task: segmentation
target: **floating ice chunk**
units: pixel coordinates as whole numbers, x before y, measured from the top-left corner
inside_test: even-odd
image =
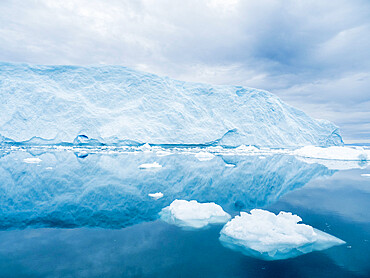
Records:
[[[227,167],[231,168],[237,166],[234,164],[225,164],[225,167]]]
[[[42,161],[40,158],[36,158],[32,157],[30,158],[26,158],[22,160],[26,163],[38,163]]]
[[[148,196],[156,200],[157,200],[163,197],[164,196],[162,192],[158,192],[154,193],[149,193]]]
[[[214,155],[208,152],[200,152],[196,154],[195,157],[200,161],[206,161],[210,160],[214,158]]]
[[[158,168],[161,168],[162,167],[159,163],[155,162],[153,163],[145,163],[140,165],[139,168],[142,169]]]
[[[52,170],[54,168],[52,167],[47,167],[44,169],[48,170]]]
[[[326,148],[311,146],[306,146],[301,148],[294,151],[293,154],[299,156],[313,158],[324,159],[345,160],[360,161],[364,161],[370,158],[370,150],[366,150],[361,147],[356,147],[354,148],[350,147],[338,146],[334,146]]]
[[[361,176],[366,177],[370,177],[370,174],[361,174]]]
[[[321,250],[329,248],[336,245],[344,244],[345,242],[335,237],[325,233],[305,224],[296,224],[303,220],[298,216],[291,213],[281,212],[277,215],[268,211],[259,209],[253,209],[251,213],[241,212],[240,216],[235,217],[224,226],[221,232],[220,241],[227,247],[240,251],[245,254],[266,260],[276,260],[294,257],[317,250]]]
[[[169,206],[164,208],[160,213],[161,218],[166,222],[172,224],[182,227],[197,228],[201,228],[206,226],[210,224],[223,223],[227,222],[231,218],[230,215],[223,210],[222,207],[212,202],[210,203],[199,203],[194,200],[190,201],[182,200],[175,200]]]

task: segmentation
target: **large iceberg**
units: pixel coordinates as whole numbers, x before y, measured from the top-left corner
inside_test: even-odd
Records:
[[[277,260],[290,258],[317,250],[323,250],[336,245],[344,244],[344,241],[305,224],[298,224],[302,219],[298,216],[291,213],[281,212],[277,215],[268,211],[260,209],[253,209],[250,214],[242,212],[226,224],[221,232],[220,240],[224,245],[233,249],[241,251],[245,254],[266,260]]]
[[[328,121],[312,119],[304,113],[286,104],[274,95],[266,91],[236,86],[216,86],[178,81],[168,78],[133,70],[120,66],[94,66],[90,67],[68,66],[41,66],[22,64],[0,63],[0,142],[20,142],[32,144],[54,144],[64,142],[79,144],[135,144],[139,143],[168,144],[215,144],[237,146],[242,144],[277,147],[312,145],[328,146],[343,144],[337,127]]]

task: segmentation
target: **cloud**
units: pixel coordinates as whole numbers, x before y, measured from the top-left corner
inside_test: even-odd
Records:
[[[370,2],[363,0],[343,1],[326,1],[312,0],[300,1],[288,0],[280,1],[268,0],[252,1],[230,0],[191,0],[187,1],[157,0],[119,1],[77,0],[55,1],[37,0],[23,1],[2,0],[0,4],[0,60],[44,64],[119,64],[183,80],[222,84],[237,84],[267,89],[277,94],[284,100],[308,112],[315,117],[325,117],[341,125],[346,138],[370,140],[367,130],[369,122],[365,116],[369,110],[370,38]],[[353,118],[351,125],[346,123],[349,116]],[[328,112],[323,114],[322,107]]]

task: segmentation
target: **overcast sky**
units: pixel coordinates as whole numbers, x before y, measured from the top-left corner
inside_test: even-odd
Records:
[[[0,0],[0,61],[46,64],[69,64],[84,65],[109,64],[122,65],[182,80],[221,84],[242,85],[270,90],[284,100],[316,118],[329,119],[338,125],[346,142],[370,142],[370,0],[360,0],[313,1],[307,0],[189,0],[185,1],[165,0],[106,1],[88,0],[18,0]]]

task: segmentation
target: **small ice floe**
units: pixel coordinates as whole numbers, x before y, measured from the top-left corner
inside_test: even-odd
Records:
[[[148,196],[156,200],[157,200],[163,197],[164,196],[162,192],[158,192],[154,193],[149,193]]]
[[[370,177],[370,174],[361,174],[361,176],[366,177]]]
[[[200,161],[205,161],[212,160],[215,156],[212,154],[208,152],[200,152],[196,154],[195,157]]]
[[[22,160],[26,163],[32,164],[35,163],[38,163],[42,161],[40,158],[30,157],[31,158],[26,158]]]
[[[225,223],[231,218],[230,215],[223,210],[222,207],[212,202],[210,203],[199,203],[194,200],[190,201],[182,200],[175,200],[169,206],[164,208],[160,213],[161,219],[170,224],[185,228],[202,228],[210,224]]]
[[[225,164],[225,168],[226,167],[232,168],[236,166],[235,164]]]
[[[44,169],[48,170],[52,170],[54,168],[52,167],[47,167]]]
[[[242,212],[226,224],[221,231],[220,241],[225,246],[234,250],[240,251],[244,254],[266,260],[277,260],[290,258],[314,251],[326,249],[336,245],[340,245],[345,243],[344,241],[305,224],[296,224],[303,220],[298,216],[291,213],[281,212],[277,215],[262,209],[253,209],[250,214]]]
[[[370,150],[366,150],[361,147],[356,147],[334,146],[325,148],[313,146],[306,146],[301,148],[294,151],[293,152],[294,155],[299,156],[311,158],[323,159],[332,160],[339,160],[360,161],[365,161],[370,159]]]
[[[142,169],[160,168],[163,166],[156,162],[153,163],[145,163],[140,165],[139,168]]]

